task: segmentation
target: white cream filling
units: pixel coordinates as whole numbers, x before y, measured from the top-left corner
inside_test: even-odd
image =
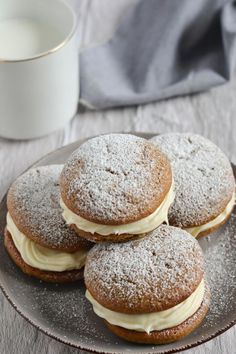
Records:
[[[182,323],[187,319],[193,315],[200,307],[203,300],[204,294],[204,281],[203,278],[196,290],[185,300],[179,304],[169,309],[162,311],[152,313],[140,314],[127,314],[115,312],[108,309],[99,304],[93,297],[87,289],[85,296],[91,303],[93,307],[94,312],[100,317],[104,319],[111,324],[132,330],[149,333],[153,331],[158,331],[169,328],[174,327]]]
[[[7,215],[7,228],[10,233],[14,243],[21,256],[25,263],[35,268],[47,271],[55,271],[60,272],[75,269],[79,269],[83,267],[85,263],[87,252],[86,250],[80,250],[73,253],[69,253],[57,250],[54,250],[46,248],[37,244],[31,240],[22,233],[18,229],[9,213]]]
[[[222,222],[228,217],[232,210],[235,204],[235,191],[230,201],[223,212],[216,217],[216,218],[209,222],[205,224],[198,226],[190,228],[185,228],[185,231],[189,232],[192,236],[197,237],[200,233],[209,229],[215,226],[220,224]]]
[[[98,224],[85,219],[78,215],[72,212],[65,204],[61,198],[60,203],[63,210],[63,217],[68,225],[75,224],[78,229],[94,234],[95,233],[105,236],[112,234],[120,235],[121,234],[137,234],[135,235],[146,233],[152,231],[165,221],[168,222],[168,212],[169,208],[173,202],[175,197],[174,188],[174,184],[172,181],[172,185],[167,195],[161,204],[151,215],[135,222],[130,223],[121,225],[108,225]]]

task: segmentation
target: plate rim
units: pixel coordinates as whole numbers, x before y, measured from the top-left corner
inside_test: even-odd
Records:
[[[86,348],[80,345],[78,345],[56,335],[46,329],[42,327],[24,313],[16,303],[12,300],[2,282],[0,277],[0,288],[3,294],[12,307],[19,313],[21,317],[33,326],[42,333],[59,342],[74,348],[82,350],[89,353],[104,354],[109,354],[112,352],[107,352],[99,350],[95,350],[91,348]],[[194,343],[185,345],[176,349],[165,350],[156,352],[156,354],[172,354],[175,353],[193,348],[205,343],[217,337],[225,332],[231,328],[236,324],[236,318],[231,321],[224,327],[218,330],[212,334],[201,340],[198,340]],[[87,140],[97,136],[93,136],[81,139],[80,139],[51,151],[38,159],[21,173],[20,175],[24,173],[30,169],[55,152],[59,152],[69,147],[75,146],[75,148],[79,146]],[[131,134],[142,137],[150,138],[156,135],[160,135],[158,133],[142,132],[120,132],[119,134]],[[5,202],[8,190],[8,188],[0,202],[0,210]],[[232,167],[236,170],[236,166],[231,162]],[[155,354],[155,352],[153,352],[149,354]],[[143,353],[141,350],[139,354]]]

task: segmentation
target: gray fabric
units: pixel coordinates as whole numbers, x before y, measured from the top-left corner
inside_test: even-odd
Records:
[[[112,39],[105,44],[85,50],[81,54],[81,102],[95,108],[104,108],[145,103],[174,96],[198,92],[227,82],[233,74],[236,58],[236,4],[230,1],[206,0],[139,0],[124,16]]]

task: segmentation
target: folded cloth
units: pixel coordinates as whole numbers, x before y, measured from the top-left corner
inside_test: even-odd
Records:
[[[236,3],[231,1],[211,0],[138,0],[125,14],[114,35],[107,43],[84,50],[81,54],[81,103],[93,108],[103,108],[146,103],[174,96],[198,92],[227,82],[232,75],[236,58]]]

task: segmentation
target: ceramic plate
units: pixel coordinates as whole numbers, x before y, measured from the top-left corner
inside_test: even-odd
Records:
[[[62,342],[84,350],[99,353],[127,353],[131,354],[158,353],[172,353],[193,347],[205,342],[220,334],[236,323],[236,213],[235,209],[229,222],[218,231],[205,238],[201,239],[200,243],[205,253],[207,277],[210,284],[212,295],[212,301],[209,312],[205,320],[199,328],[181,341],[172,344],[156,346],[146,345],[136,345],[124,341],[109,332],[101,319],[94,314],[89,303],[84,297],[85,289],[82,282],[78,282],[68,285],[47,284],[24,275],[12,262],[5,251],[2,237],[0,239],[0,281],[3,292],[15,309],[25,318],[44,333]],[[81,143],[81,141],[64,147],[42,158],[35,166],[64,163],[68,157]],[[6,208],[6,196],[2,201],[0,207],[0,231],[2,236],[5,226]],[[151,135],[143,134],[142,136],[150,138]],[[236,167],[232,167],[236,173]]]

